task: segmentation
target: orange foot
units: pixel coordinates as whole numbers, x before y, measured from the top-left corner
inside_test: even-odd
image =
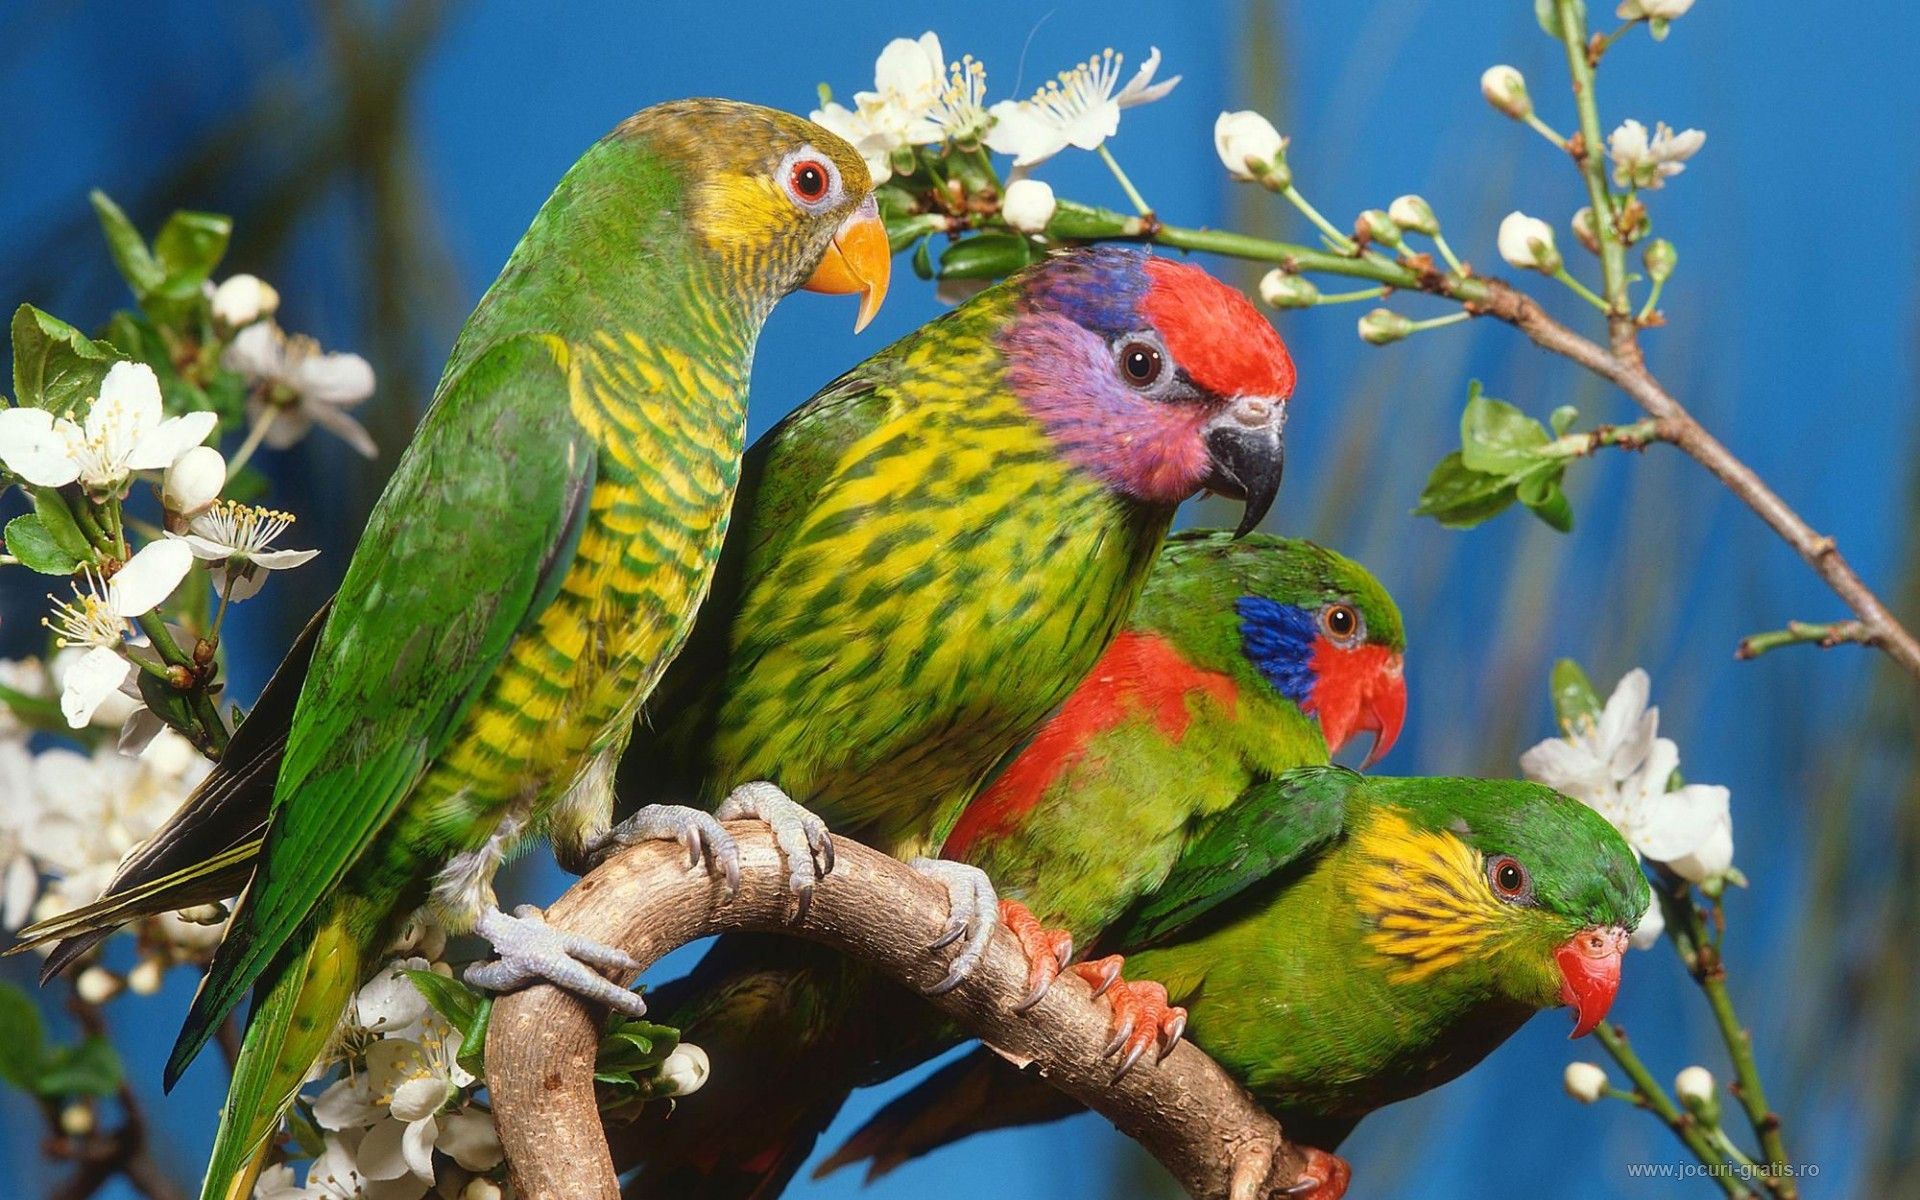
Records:
[[[1029,990],[1013,1011],[1024,1013],[1039,1003],[1055,979],[1073,957],[1073,940],[1070,932],[1045,928],[1025,905],[1017,901],[1002,899],[999,904],[1001,921],[1017,938],[1026,954],[1029,965]]]
[[[1151,1047],[1159,1045],[1156,1063],[1172,1051],[1184,1032],[1188,1014],[1185,1008],[1171,1005],[1165,987],[1153,981],[1129,982],[1120,976],[1125,960],[1118,954],[1103,959],[1075,964],[1072,970],[1091,986],[1096,997],[1108,993],[1111,1009],[1113,1038],[1103,1052],[1106,1056],[1122,1055],[1113,1080],[1118,1083]]]
[[[1331,1153],[1313,1147],[1300,1147],[1306,1159],[1304,1172],[1298,1181],[1284,1190],[1283,1194],[1295,1200],[1340,1200],[1346,1193],[1351,1175],[1351,1168],[1345,1160]]]

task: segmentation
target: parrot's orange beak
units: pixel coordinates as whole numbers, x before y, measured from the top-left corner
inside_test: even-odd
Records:
[[[1570,1037],[1576,1039],[1589,1033],[1606,1015],[1618,991],[1622,959],[1629,944],[1628,931],[1617,927],[1590,927],[1582,930],[1553,952],[1562,976],[1560,1000],[1575,1010],[1575,1025]]]
[[[1389,752],[1398,739],[1404,725],[1407,705],[1407,694],[1402,655],[1393,654],[1385,657],[1369,682],[1356,729],[1373,731],[1373,744],[1362,766],[1363,770],[1370,768]]]
[[[816,270],[802,286],[807,290],[827,294],[861,294],[862,298],[855,328],[856,334],[867,326],[882,306],[888,287],[892,257],[888,236],[874,200],[871,196],[843,221]]]

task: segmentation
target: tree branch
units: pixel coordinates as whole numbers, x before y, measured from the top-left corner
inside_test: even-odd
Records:
[[[1252,1200],[1280,1195],[1301,1176],[1302,1158],[1283,1138],[1278,1123],[1201,1051],[1184,1041],[1158,1066],[1144,1065],[1114,1085],[1112,1062],[1101,1055],[1109,1037],[1109,1010],[1076,978],[1064,975],[1036,1008],[1021,1016],[1010,1011],[1026,987],[1026,960],[1016,941],[1002,929],[973,977],[930,1003],[1014,1063],[1029,1064],[1043,1078],[1104,1116],[1154,1155],[1192,1195]],[[722,901],[720,884],[703,871],[689,870],[677,844],[648,842],[621,852],[578,883],[546,912],[549,923],[620,948],[647,966],[678,946],[709,935],[745,930],[791,933],[858,957],[921,992],[945,973],[944,957],[927,951],[948,917],[945,892],[897,860],[836,837],[836,869],[819,885],[804,921],[790,922],[785,869],[765,825],[737,821],[727,827],[740,844],[741,889],[733,901]],[[620,1189],[596,1105],[592,1078],[600,1013],[559,989],[541,985],[502,998],[493,1010],[486,1050],[488,1087],[514,1182],[525,1200],[619,1200]]]

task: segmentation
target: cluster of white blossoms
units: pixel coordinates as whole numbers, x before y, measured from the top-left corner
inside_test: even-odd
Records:
[[[829,101],[810,115],[815,122],[847,139],[864,157],[877,184],[910,167],[915,147],[978,142],[995,153],[1010,155],[1017,176],[1070,147],[1094,152],[1117,131],[1120,111],[1163,98],[1180,81],[1178,77],[1154,83],[1161,56],[1153,48],[1123,87],[1125,56],[1108,49],[1054,78],[1028,98],[986,104],[986,68],[970,55],[949,63],[937,35],[929,31],[918,39],[898,38],[888,43],[876,62],[874,88],[854,94],[852,107]],[[1009,188],[1008,204],[1019,204],[1019,222],[1010,208],[1008,221],[1024,231],[1037,232],[1051,215],[1052,191],[1040,185],[1017,192]]]
[[[1586,803],[1615,826],[1638,855],[1658,863],[1689,882],[1700,883],[1723,876],[1732,868],[1734,846],[1728,788],[1694,783],[1670,789],[1681,759],[1674,741],[1658,736],[1658,709],[1649,707],[1650,681],[1646,671],[1636,668],[1621,679],[1598,717],[1580,721],[1562,738],[1546,739],[1526,751],[1519,760],[1524,775]],[[1657,942],[1665,926],[1656,902],[1634,932],[1634,944],[1644,949]]]

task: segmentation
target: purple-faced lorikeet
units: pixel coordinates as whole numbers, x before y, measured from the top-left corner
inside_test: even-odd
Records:
[[[598,974],[626,957],[497,908],[490,879],[514,844],[547,827],[577,852],[608,843],[612,771],[641,704],[686,637],[721,550],[744,441],[748,377],[757,333],[774,304],[796,288],[863,293],[862,324],[885,292],[889,255],[863,159],[837,135],[791,115],[723,100],[690,100],[645,109],[598,142],[566,174],[461,332],[429,409],[375,509],[340,589],[260,709],[277,728],[248,722],[199,799],[129,866],[106,905],[33,934],[87,938],[160,894],[175,908],[198,887],[243,894],[166,1068],[169,1087],[249,991],[254,997],[202,1195],[230,1200],[249,1194],[280,1117],[407,916],[426,905],[451,931],[480,933],[502,958],[469,977],[492,987],[545,978],[626,1011],[644,1011],[637,997]],[[648,812],[630,832],[674,833],[714,818],[681,810]]]
[[[1651,892],[1631,850],[1604,817],[1540,784],[1500,780],[1363,777],[1340,767],[1307,767],[1274,778],[1257,798],[1223,809],[1197,832],[1164,883],[1103,933],[1098,948],[1127,952],[1131,970],[1154,980],[1188,1011],[1186,1033],[1278,1116],[1288,1136],[1309,1149],[1308,1197],[1333,1200],[1344,1192],[1349,1168],[1331,1153],[1359,1120],[1385,1105],[1431,1089],[1471,1068],[1541,1009],[1571,1005],[1578,1037],[1601,1020],[1616,993],[1627,934],[1647,909]],[[1054,1090],[982,1051],[953,1063],[883,1110],[822,1168],[869,1159],[873,1175],[972,1132],[1066,1116],[1075,1106]]]
[[[1204,488],[1246,499],[1244,530],[1266,513],[1281,479],[1283,420],[1295,373],[1285,345],[1248,298],[1196,267],[1125,248],[1068,250],[1020,272],[860,365],[781,422],[749,452],[726,553],[691,640],[651,700],[624,777],[639,800],[717,800],[748,781],[770,781],[843,834],[913,861],[946,884],[953,899],[951,987],[977,959],[998,916],[992,890],[978,871],[931,857],[991,771],[1063,701],[1124,626],[1179,504]]]
[[[1087,943],[1165,882],[1197,832],[1226,808],[1259,802],[1276,774],[1318,762],[1362,731],[1373,732],[1375,757],[1390,749],[1405,715],[1402,625],[1392,599],[1364,567],[1311,543],[1256,534],[1238,540],[1219,532],[1188,532],[1167,541],[1128,625],[1072,695],[965,812],[945,843],[944,854],[984,869],[1005,896],[1010,926],[1027,944],[1042,984],[1070,959],[1072,937]],[[666,1195],[774,1195],[801,1164],[852,1088],[892,1074],[963,1040],[898,989],[859,965],[780,938],[727,938],[690,977],[657,992],[657,1002],[713,1059],[713,1080],[655,1128],[636,1128],[642,1183]],[[1160,991],[1157,1014],[1142,1009],[1157,984],[1110,981],[1117,1025],[1131,1021],[1139,1035],[1117,1052],[1136,1058],[1174,1020]],[[1048,935],[1033,916],[1066,931]]]

